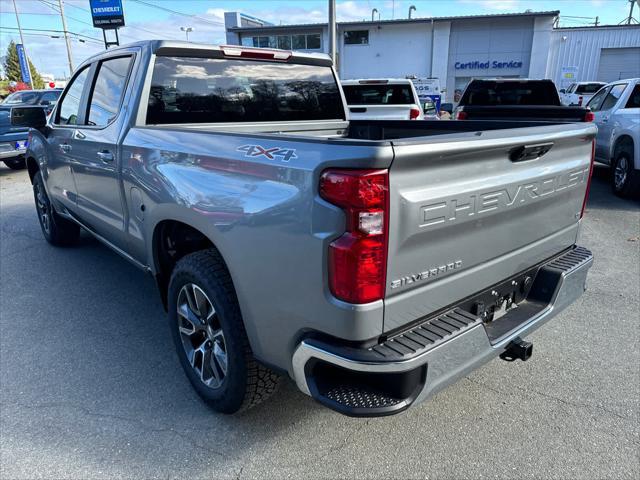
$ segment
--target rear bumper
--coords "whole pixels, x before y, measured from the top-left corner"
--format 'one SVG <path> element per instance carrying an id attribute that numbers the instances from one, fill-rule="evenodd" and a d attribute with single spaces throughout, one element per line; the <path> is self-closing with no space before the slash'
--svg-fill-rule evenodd
<path id="1" fill-rule="evenodd" d="M 378 416 L 394 414 L 422 401 L 504 352 L 513 340 L 526 336 L 551 319 L 580 297 L 586 287 L 587 273 L 594 260 L 591 252 L 581 247 L 577 247 L 539 266 L 527 299 L 498 319 L 486 325 L 480 318 L 456 306 L 377 344 L 361 349 L 311 338 L 303 340 L 296 349 L 293 358 L 294 378 L 300 390 L 332 409 L 351 416 Z"/>
<path id="2" fill-rule="evenodd" d="M 4 141 L 0 141 L 0 160 L 17 157 L 26 154 L 26 148 L 15 149 L 15 145 L 18 140 L 22 141 L 26 140 L 26 135 L 25 138 L 18 138 L 17 140 L 8 142 Z"/>

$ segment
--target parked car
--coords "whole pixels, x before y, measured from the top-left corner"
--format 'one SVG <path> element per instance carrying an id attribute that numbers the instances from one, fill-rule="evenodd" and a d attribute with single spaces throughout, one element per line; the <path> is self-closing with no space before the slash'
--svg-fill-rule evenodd
<path id="1" fill-rule="evenodd" d="M 45 110 L 49 115 L 63 90 L 26 90 L 14 92 L 5 98 L 0 105 L 0 158 L 10 169 L 21 169 L 25 168 L 24 154 L 26 150 L 29 129 L 25 127 L 16 127 L 11 125 L 10 116 L 11 107 L 19 106 L 36 105 Z"/>
<path id="2" fill-rule="evenodd" d="M 598 127 L 595 148 L 595 159 L 599 162 L 610 165 L 612 170 L 611 181 L 613 191 L 620 196 L 629 196 L 640 192 L 640 79 L 621 80 L 610 83 L 596 93 L 587 105 L 594 113 L 595 117 L 594 121 Z"/>
<path id="3" fill-rule="evenodd" d="M 347 120 L 347 108 L 328 55 L 168 41 L 147 41 L 111 49 L 86 60 L 75 73 L 48 121 L 40 108 L 23 107 L 12 110 L 14 122 L 34 127 L 26 157 L 43 236 L 53 245 L 73 245 L 82 227 L 136 266 L 154 276 L 168 314 L 171 333 L 183 370 L 200 396 L 217 411 L 231 413 L 260 402 L 276 387 L 278 372 L 290 376 L 305 393 L 338 412 L 356 416 L 390 415 L 416 404 L 495 357 L 528 360 L 533 346 L 521 338 L 555 316 L 582 294 L 593 255 L 576 244 L 590 180 L 595 127 L 592 123 L 490 122 L 418 122 L 406 120 Z"/>
<path id="4" fill-rule="evenodd" d="M 560 89 L 560 94 L 561 104 L 568 106 L 585 106 L 595 93 L 607 83 L 603 82 L 578 82 L 572 84 L 566 89 Z"/>
<path id="5" fill-rule="evenodd" d="M 342 84 L 351 119 L 358 120 L 373 120 L 377 119 L 392 120 L 424 120 L 424 113 L 415 87 L 410 79 L 360 79 L 358 80 L 343 80 Z"/>
<path id="6" fill-rule="evenodd" d="M 562 105 L 554 83 L 550 80 L 510 79 L 473 79 L 467 86 L 455 111 L 455 118 L 459 120 L 517 120 L 579 122 L 593 120 L 593 114 L 583 107 L 568 107 Z"/>

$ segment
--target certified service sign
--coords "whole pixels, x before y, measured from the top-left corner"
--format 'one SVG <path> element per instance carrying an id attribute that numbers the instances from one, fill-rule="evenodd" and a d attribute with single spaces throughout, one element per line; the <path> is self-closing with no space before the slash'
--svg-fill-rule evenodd
<path id="1" fill-rule="evenodd" d="M 122 7 L 122 0 L 90 0 L 90 5 L 94 27 L 109 29 L 121 27 L 125 25 L 123 8 Z"/>

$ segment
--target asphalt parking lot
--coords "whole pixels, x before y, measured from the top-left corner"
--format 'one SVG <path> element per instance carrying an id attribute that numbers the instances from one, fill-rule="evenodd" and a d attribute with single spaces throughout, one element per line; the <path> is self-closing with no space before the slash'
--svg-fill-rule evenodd
<path id="1" fill-rule="evenodd" d="M 329 411 L 297 391 L 292 382 L 286 381 L 270 401 L 240 416 L 221 416 L 204 406 L 190 386 L 177 361 L 153 280 L 86 235 L 75 249 L 56 249 L 42 239 L 26 172 L 14 172 L 0 166 L 0 478 L 564 478 L 638 478 L 640 470 L 640 202 L 615 198 L 608 188 L 606 168 L 596 167 L 581 243 L 594 251 L 596 258 L 584 297 L 532 336 L 536 351 L 531 361 L 508 363 L 496 360 L 420 406 L 396 416 L 379 419 L 351 419 Z"/>

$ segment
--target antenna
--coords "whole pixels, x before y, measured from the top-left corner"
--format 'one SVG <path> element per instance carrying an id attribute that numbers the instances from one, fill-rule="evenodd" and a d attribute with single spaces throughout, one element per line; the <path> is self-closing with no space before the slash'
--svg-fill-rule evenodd
<path id="1" fill-rule="evenodd" d="M 638 3 L 640 8 L 640 0 L 628 0 L 628 1 L 630 5 L 630 9 L 628 17 L 627 17 L 619 23 L 619 25 L 623 25 L 624 24 L 628 25 L 635 24 L 639 24 L 638 20 L 634 18 L 633 13 L 634 7 L 636 3 Z"/>

